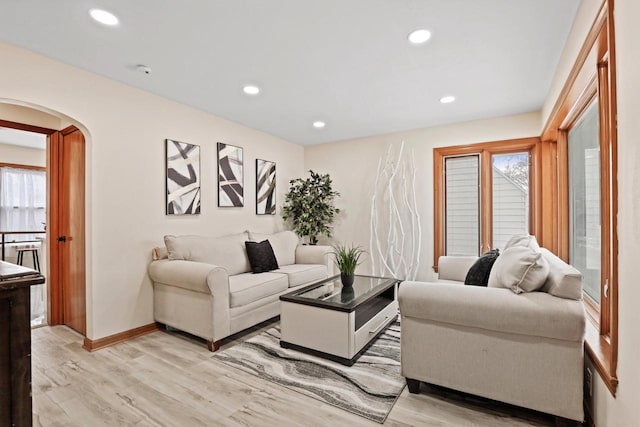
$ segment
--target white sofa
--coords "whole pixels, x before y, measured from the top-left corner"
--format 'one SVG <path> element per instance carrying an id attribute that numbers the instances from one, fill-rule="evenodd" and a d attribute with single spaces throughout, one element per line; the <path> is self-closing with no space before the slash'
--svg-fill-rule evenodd
<path id="1" fill-rule="evenodd" d="M 411 393 L 418 393 L 421 381 L 552 414 L 558 417 L 582 422 L 583 418 L 583 347 L 585 327 L 584 307 L 581 300 L 582 278 L 580 274 L 546 249 L 541 248 L 542 256 L 549 264 L 549 274 L 541 291 L 516 294 L 510 289 L 495 287 L 463 286 L 464 278 L 476 257 L 440 257 L 439 262 L 439 281 L 434 283 L 416 282 L 403 282 L 399 288 L 399 303 L 402 327 L 401 342 L 401 367 Z"/>
<path id="2" fill-rule="evenodd" d="M 216 238 L 200 236 L 165 236 L 165 248 L 156 248 L 148 271 L 154 287 L 154 317 L 156 322 L 190 333 L 206 340 L 211 351 L 217 350 L 223 338 L 278 315 L 280 311 L 280 295 L 333 275 L 332 247 L 299 245 L 298 236 L 289 230 L 271 235 L 246 232 Z M 262 241 L 266 239 L 271 243 L 280 269 L 269 272 L 252 274 L 245 247 L 245 240 Z"/>

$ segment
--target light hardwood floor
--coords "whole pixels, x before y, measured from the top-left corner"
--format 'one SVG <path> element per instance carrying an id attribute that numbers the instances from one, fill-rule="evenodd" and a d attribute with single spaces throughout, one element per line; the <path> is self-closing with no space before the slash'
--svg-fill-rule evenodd
<path id="1" fill-rule="evenodd" d="M 33 394 L 34 426 L 279 426 L 380 426 L 378 424 L 227 366 L 212 358 L 204 343 L 179 333 L 157 332 L 91 353 L 81 348 L 82 338 L 65 326 L 37 328 L 32 331 Z M 553 426 L 553 418 L 546 415 L 468 397 L 423 385 L 421 395 L 410 395 L 405 387 L 384 426 Z M 224 341 L 221 351 L 268 328 L 272 324 L 262 324 L 248 332 Z"/>

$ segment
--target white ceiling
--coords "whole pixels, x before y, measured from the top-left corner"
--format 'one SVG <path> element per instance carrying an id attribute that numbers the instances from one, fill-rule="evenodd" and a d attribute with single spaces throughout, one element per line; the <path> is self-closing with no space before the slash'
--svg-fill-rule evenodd
<path id="1" fill-rule="evenodd" d="M 25 147 L 34 148 L 45 150 L 47 137 L 43 134 L 20 130 L 17 129 L 0 127 L 0 143 Z"/>
<path id="2" fill-rule="evenodd" d="M 292 141 L 305 145 L 478 119 L 540 110 L 581 0 L 170 0 L 0 0 L 0 39 L 68 63 Z M 118 27 L 106 27 L 91 20 L 87 12 L 92 6 L 109 10 L 121 18 Z M 428 28 L 433 34 L 429 43 L 419 47 L 408 44 L 407 34 L 417 28 Z M 256 83 L 263 91 L 253 98 L 242 93 L 243 84 Z M 454 104 L 441 105 L 438 99 L 450 93 L 458 98 Z M 150 76 L 134 71 L 138 63 L 153 68 Z M 320 131 L 311 126 L 318 119 L 328 124 Z"/>

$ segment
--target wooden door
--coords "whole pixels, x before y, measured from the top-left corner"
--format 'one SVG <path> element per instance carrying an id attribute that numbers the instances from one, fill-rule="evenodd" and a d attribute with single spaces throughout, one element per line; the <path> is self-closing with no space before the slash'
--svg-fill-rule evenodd
<path id="1" fill-rule="evenodd" d="M 64 324 L 86 336 L 85 246 L 85 141 L 82 132 L 73 125 L 51 135 L 49 148 L 50 177 L 49 181 L 50 231 L 49 236 L 50 246 L 50 303 L 51 307 L 50 324 Z"/>

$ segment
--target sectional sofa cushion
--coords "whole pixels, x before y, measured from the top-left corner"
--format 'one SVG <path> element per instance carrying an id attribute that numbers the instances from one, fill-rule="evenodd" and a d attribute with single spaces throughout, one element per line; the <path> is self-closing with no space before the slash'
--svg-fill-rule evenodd
<path id="1" fill-rule="evenodd" d="M 273 272 L 278 273 L 282 273 L 288 275 L 289 287 L 295 287 L 306 283 L 310 284 L 316 281 L 319 281 L 327 278 L 328 273 L 326 265 L 321 265 L 313 264 L 315 265 L 303 264 L 295 264 L 291 265 L 283 266 Z"/>
<path id="2" fill-rule="evenodd" d="M 270 296 L 275 295 L 289 288 L 287 275 L 270 272 L 257 274 L 247 273 L 229 276 L 230 307 L 233 308 L 243 306 Z"/>
<path id="3" fill-rule="evenodd" d="M 550 266 L 550 271 L 546 281 L 541 290 L 557 297 L 578 300 L 582 300 L 583 290 L 582 274 L 574 267 L 567 264 L 547 249 L 541 247 L 541 253 Z"/>
<path id="4" fill-rule="evenodd" d="M 165 245 L 168 250 L 168 260 L 184 260 L 207 263 L 219 266 L 225 268 L 229 275 L 233 275 L 247 272 L 251 270 L 245 248 L 245 242 L 248 238 L 247 233 L 240 233 L 216 238 L 210 237 L 191 235 L 178 236 L 168 235 L 164 237 Z"/>
<path id="5" fill-rule="evenodd" d="M 295 264 L 295 258 L 296 248 L 299 242 L 298 236 L 293 231 L 284 231 L 272 234 L 266 234 L 249 232 L 249 237 L 251 241 L 260 242 L 264 240 L 268 240 L 272 247 L 276 257 L 278 265 L 281 266 Z"/>
<path id="6" fill-rule="evenodd" d="M 463 284 L 465 280 L 468 271 L 478 258 L 477 256 L 440 256 L 438 260 L 438 277 L 439 281 L 454 281 L 459 283 L 457 284 Z"/>
<path id="7" fill-rule="evenodd" d="M 273 250 L 268 240 L 260 242 L 245 241 L 245 246 L 253 274 L 266 272 L 278 269 L 278 264 Z"/>
<path id="8" fill-rule="evenodd" d="M 510 289 L 515 293 L 530 292 L 540 289 L 544 284 L 547 278 L 549 271 L 549 266 L 546 260 L 540 251 L 533 250 L 530 246 L 511 246 L 506 249 L 496 260 L 491 270 L 488 285 L 490 287 L 504 287 Z"/>

